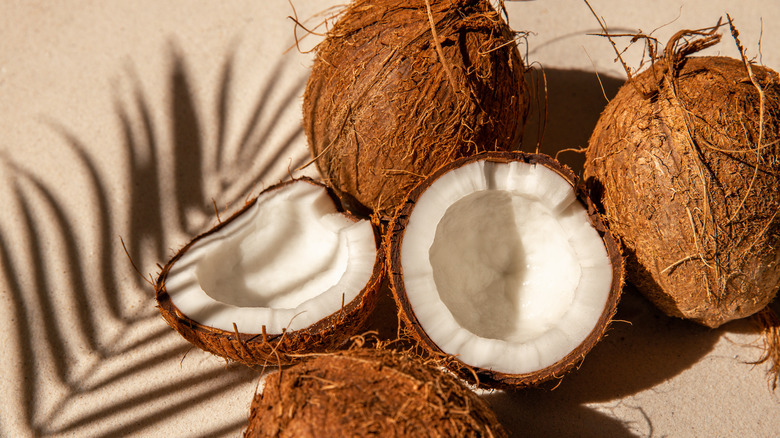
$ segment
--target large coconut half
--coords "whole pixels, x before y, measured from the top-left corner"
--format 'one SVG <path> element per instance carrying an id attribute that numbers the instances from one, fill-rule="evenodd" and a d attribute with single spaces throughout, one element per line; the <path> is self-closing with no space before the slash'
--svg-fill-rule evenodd
<path id="1" fill-rule="evenodd" d="M 561 375 L 581 360 L 604 334 L 620 296 L 623 274 L 620 250 L 571 171 L 546 155 L 515 153 L 487 153 L 453 162 L 431 175 L 412 191 L 391 224 L 387 245 L 391 284 L 403 318 L 412 336 L 432 352 L 453 357 L 448 366 L 462 377 L 488 387 L 515 387 L 533 385 Z"/>
<path id="2" fill-rule="evenodd" d="M 245 432 L 245 438 L 274 437 L 355 437 L 370 436 L 403 437 L 507 437 L 506 433 L 486 403 L 454 376 L 438 367 L 435 362 L 424 362 L 419 356 L 400 351 L 363 348 L 312 357 L 290 368 L 268 375 L 262 393 L 256 395 L 252 402 L 248 427 Z"/>
<path id="3" fill-rule="evenodd" d="M 383 252 L 378 250 L 372 224 L 343 213 L 332 192 L 321 184 L 308 179 L 298 179 L 270 187 L 230 218 L 185 246 L 163 269 L 156 284 L 156 295 L 162 317 L 180 334 L 198 347 L 226 358 L 249 364 L 289 364 L 296 354 L 323 351 L 338 347 L 358 330 L 374 305 L 383 275 Z"/>

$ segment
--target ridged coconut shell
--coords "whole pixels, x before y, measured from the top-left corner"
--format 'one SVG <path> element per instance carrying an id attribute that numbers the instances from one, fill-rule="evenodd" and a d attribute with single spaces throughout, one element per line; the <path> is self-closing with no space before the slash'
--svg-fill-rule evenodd
<path id="1" fill-rule="evenodd" d="M 362 215 L 374 212 L 389 219 L 408 191 L 435 169 L 459 157 L 486 151 L 515 149 L 519 142 L 529 106 L 529 94 L 523 76 L 525 69 L 515 41 L 515 35 L 487 0 L 430 0 L 430 18 L 425 0 L 356 0 L 344 10 L 324 41 L 317 46 L 315 59 L 303 102 L 304 127 L 310 150 L 324 179 L 343 198 L 346 209 Z"/>
<path id="2" fill-rule="evenodd" d="M 424 362 L 416 355 L 392 350 L 356 349 L 311 358 L 290 368 L 268 375 L 262 393 L 255 396 L 251 407 L 249 424 L 244 436 L 248 438 L 271 437 L 334 437 L 383 436 L 408 437 L 507 437 L 506 433 L 487 404 L 454 376 L 441 370 L 434 362 Z"/>
<path id="3" fill-rule="evenodd" d="M 780 115 L 780 79 L 775 71 L 752 64 L 753 82 L 743 61 L 724 57 L 687 57 L 670 62 L 663 59 L 622 87 L 603 112 L 589 142 L 584 174 L 594 195 L 598 195 L 610 227 L 626 247 L 629 280 L 667 315 L 689 319 L 710 327 L 716 327 L 728 321 L 748 316 L 762 309 L 771 301 L 780 285 Z M 763 90 L 763 102 L 757 86 Z"/>
<path id="4" fill-rule="evenodd" d="M 461 378 L 484 388 L 509 389 L 536 386 L 549 380 L 562 378 L 564 374 L 582 361 L 586 355 L 604 335 L 617 309 L 624 281 L 624 266 L 621 248 L 605 225 L 584 186 L 570 169 L 547 155 L 518 152 L 493 152 L 460 159 L 436 171 L 411 191 L 391 223 L 389 232 L 385 235 L 390 285 L 399 309 L 399 316 L 404 324 L 406 335 L 411 337 L 432 356 L 442 358 L 447 367 Z M 481 160 L 502 163 L 517 161 L 547 167 L 572 184 L 578 200 L 585 208 L 592 224 L 604 243 L 612 269 L 612 281 L 608 299 L 596 325 L 584 341 L 563 358 L 548 367 L 530 373 L 514 374 L 471 366 L 461 361 L 457 356 L 445 353 L 426 333 L 419 322 L 408 299 L 404 285 L 401 252 L 405 230 L 417 201 L 430 185 L 447 172 L 457 168 Z"/>
<path id="5" fill-rule="evenodd" d="M 264 366 L 287 365 L 297 361 L 298 355 L 329 351 L 340 347 L 361 330 L 368 316 L 376 305 L 384 276 L 384 252 L 378 248 L 371 279 L 352 301 L 344 303 L 340 310 L 303 329 L 287 331 L 280 333 L 245 333 L 228 331 L 204 325 L 192 319 L 178 309 L 171 300 L 165 287 L 166 279 L 170 270 L 189 249 L 200 240 L 215 233 L 219 233 L 224 227 L 250 209 L 258 199 L 256 197 L 226 220 L 194 239 L 180 250 L 163 268 L 157 280 L 155 288 L 158 308 L 162 316 L 169 325 L 188 341 L 201 349 L 219 356 L 251 366 L 255 365 Z M 288 184 L 312 184 L 326 188 L 320 183 L 307 178 L 302 178 L 285 182 L 269 187 L 261 193 L 265 194 L 277 190 Z M 340 207 L 337 197 L 328 189 L 335 205 Z M 354 221 L 358 219 L 344 212 Z"/>

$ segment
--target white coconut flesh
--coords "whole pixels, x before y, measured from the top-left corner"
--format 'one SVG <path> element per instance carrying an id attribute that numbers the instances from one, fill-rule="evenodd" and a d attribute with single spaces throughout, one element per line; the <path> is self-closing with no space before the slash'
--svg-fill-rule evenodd
<path id="1" fill-rule="evenodd" d="M 355 222 L 338 212 L 325 188 L 301 180 L 261 194 L 253 206 L 218 231 L 196 241 L 170 269 L 165 286 L 173 304 L 188 317 L 204 325 L 232 332 L 235 326 L 241 333 L 281 333 L 283 329 L 296 330 L 308 327 L 325 317 L 338 311 L 357 296 L 371 278 L 377 250 L 371 224 L 367 221 Z"/>
<path id="2" fill-rule="evenodd" d="M 552 365 L 563 358 L 584 341 L 597 325 L 606 305 L 612 284 L 612 268 L 605 246 L 569 182 L 548 167 L 521 162 L 499 163 L 478 161 L 445 173 L 419 197 L 409 218 L 403 237 L 400 256 L 405 291 L 415 315 L 424 331 L 438 347 L 469 365 L 510 374 L 531 373 Z"/>

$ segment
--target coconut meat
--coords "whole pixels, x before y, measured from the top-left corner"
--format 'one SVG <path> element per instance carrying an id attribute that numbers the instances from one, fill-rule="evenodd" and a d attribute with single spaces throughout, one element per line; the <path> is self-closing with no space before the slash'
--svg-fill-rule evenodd
<path id="1" fill-rule="evenodd" d="M 338 211 L 324 187 L 301 181 L 262 193 L 250 208 L 218 230 L 196 241 L 172 267 L 166 279 L 165 287 L 174 305 L 188 317 L 204 325 L 233 332 L 235 328 L 244 333 L 280 333 L 284 330 L 295 330 L 307 327 L 335 312 L 355 298 L 371 278 L 377 250 L 371 224 L 367 221 L 353 221 Z"/>
<path id="2" fill-rule="evenodd" d="M 554 364 L 575 349 L 595 328 L 603 312 L 611 289 L 612 269 L 604 244 L 569 182 L 548 167 L 521 162 L 499 163 L 478 160 L 444 174 L 421 195 L 411 213 L 403 238 L 401 260 L 406 295 L 423 330 L 445 353 L 452 354 L 468 365 L 513 374 L 530 373 Z"/>

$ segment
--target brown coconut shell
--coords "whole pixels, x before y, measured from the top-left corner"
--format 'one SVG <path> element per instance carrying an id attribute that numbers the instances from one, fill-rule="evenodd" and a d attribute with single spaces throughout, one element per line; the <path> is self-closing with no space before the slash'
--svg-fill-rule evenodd
<path id="1" fill-rule="evenodd" d="M 516 152 L 491 152 L 460 159 L 441 168 L 424 180 L 410 192 L 391 223 L 385 238 L 390 285 L 399 308 L 399 316 L 405 327 L 405 334 L 412 338 L 432 356 L 444 358 L 447 368 L 463 379 L 482 388 L 513 389 L 535 386 L 552 379 L 561 379 L 564 374 L 582 361 L 586 355 L 604 335 L 616 311 L 624 281 L 624 265 L 620 245 L 605 225 L 584 186 L 570 169 L 552 158 L 544 154 Z M 461 361 L 457 356 L 445 354 L 425 332 L 415 315 L 414 309 L 409 302 L 404 285 L 401 252 L 405 229 L 417 201 L 427 188 L 446 172 L 482 160 L 500 163 L 508 163 L 517 161 L 544 166 L 558 174 L 571 184 L 578 199 L 586 209 L 589 219 L 602 239 L 611 262 L 613 279 L 608 300 L 596 326 L 584 341 L 563 358 L 554 364 L 531 373 L 517 374 L 505 373 L 495 370 L 473 367 Z"/>
<path id="2" fill-rule="evenodd" d="M 515 41 L 515 35 L 488 0 L 356 0 L 350 4 L 316 50 L 316 56 L 303 100 L 304 127 L 310 150 L 325 181 L 335 189 L 349 210 L 361 215 L 373 212 L 389 220 L 409 190 L 435 169 L 459 157 L 486 151 L 515 149 L 519 143 L 529 106 L 529 93 L 523 76 L 525 69 Z"/>
<path id="3" fill-rule="evenodd" d="M 378 249 L 372 275 L 369 281 L 352 301 L 344 303 L 340 310 L 303 329 L 286 331 L 279 333 L 244 333 L 236 331 L 228 331 L 204 325 L 190 318 L 176 307 L 171 300 L 165 286 L 167 275 L 176 262 L 199 240 L 216 233 L 251 208 L 258 199 L 254 198 L 229 218 L 208 231 L 198 236 L 180 250 L 163 268 L 155 284 L 156 299 L 160 313 L 167 323 L 183 337 L 198 348 L 225 358 L 251 366 L 261 366 L 288 365 L 297 361 L 299 355 L 330 351 L 339 348 L 360 331 L 377 302 L 384 277 L 384 250 Z M 313 184 L 327 189 L 337 208 L 355 222 L 359 219 L 343 211 L 335 194 L 321 183 L 304 177 L 274 185 L 264 190 L 262 194 L 272 192 L 290 184 Z M 382 242 L 377 233 L 376 237 L 379 248 Z"/>
<path id="4" fill-rule="evenodd" d="M 410 437 L 507 437 L 506 433 L 486 403 L 454 376 L 441 370 L 434 362 L 425 362 L 412 353 L 390 350 L 364 348 L 316 356 L 285 370 L 267 375 L 262 393 L 255 396 L 252 402 L 248 427 L 243 435 L 247 438 L 272 437 L 351 437 L 368 436 Z"/>
<path id="5" fill-rule="evenodd" d="M 676 39 L 667 44 L 667 53 L 651 67 L 625 84 L 605 108 L 589 141 L 584 172 L 593 193 L 597 194 L 610 228 L 626 247 L 629 281 L 667 315 L 689 319 L 710 327 L 757 313 L 773 299 L 780 284 L 780 117 L 780 78 L 775 71 L 743 61 L 724 57 L 697 57 L 674 51 Z"/>

